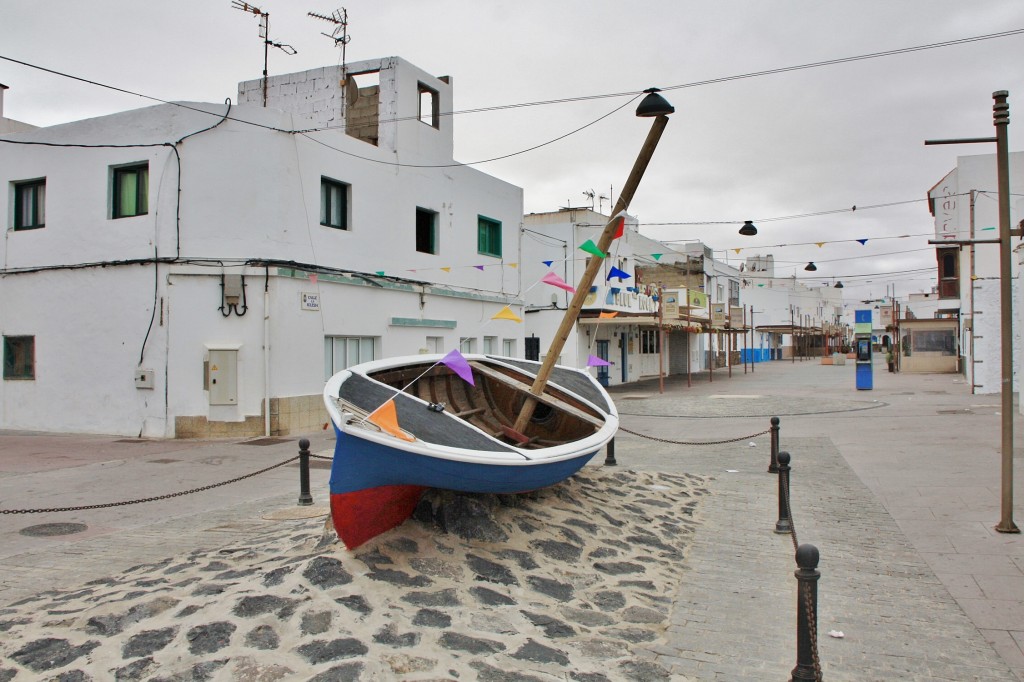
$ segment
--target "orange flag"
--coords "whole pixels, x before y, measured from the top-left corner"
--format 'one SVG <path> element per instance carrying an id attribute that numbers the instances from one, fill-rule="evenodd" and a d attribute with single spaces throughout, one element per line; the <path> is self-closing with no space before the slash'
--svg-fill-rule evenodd
<path id="1" fill-rule="evenodd" d="M 617 310 L 612 312 L 599 312 L 599 318 L 604 319 L 608 319 L 616 317 L 618 314 Z"/>
<path id="2" fill-rule="evenodd" d="M 369 415 L 368 420 L 379 427 L 387 433 L 397 438 L 408 441 L 412 441 L 415 439 L 404 433 L 400 428 L 398 424 L 396 407 L 393 400 L 389 400 Z"/>

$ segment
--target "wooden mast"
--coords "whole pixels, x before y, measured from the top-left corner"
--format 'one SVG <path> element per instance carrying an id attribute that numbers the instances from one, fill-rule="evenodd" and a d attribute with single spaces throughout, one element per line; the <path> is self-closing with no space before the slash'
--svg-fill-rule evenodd
<path id="1" fill-rule="evenodd" d="M 583 306 L 584 301 L 603 262 L 603 258 L 594 256 L 589 262 L 550 346 L 545 359 L 530 389 L 530 395 L 526 399 L 513 428 L 522 434 L 533 415 L 537 401 L 535 397 L 543 393 L 552 370 L 563 348 Z M 658 114 L 611 213 L 612 217 L 604 228 L 597 243 L 598 250 L 606 254 L 615 236 L 619 215 L 626 211 L 649 163 L 668 121 L 667 114 Z"/>

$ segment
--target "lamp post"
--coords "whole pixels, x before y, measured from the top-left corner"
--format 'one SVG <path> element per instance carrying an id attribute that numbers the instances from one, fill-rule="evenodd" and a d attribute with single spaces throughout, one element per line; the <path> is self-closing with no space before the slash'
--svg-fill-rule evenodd
<path id="1" fill-rule="evenodd" d="M 1021 533 L 1013 520 L 1013 392 L 1012 334 L 1011 246 L 1008 135 L 1009 116 L 1008 91 L 1002 90 L 993 93 L 993 121 L 997 136 L 989 138 L 966 138 L 942 140 L 926 140 L 924 145 L 996 142 L 997 170 L 1000 262 L 1001 344 L 1001 421 L 1002 425 L 1001 444 L 1001 520 L 994 530 L 1004 533 Z"/>
<path id="2" fill-rule="evenodd" d="M 649 163 L 668 122 L 668 116 L 676 110 L 658 93 L 658 88 L 650 88 L 636 110 L 637 117 L 654 118 L 652 126 L 616 203 L 611 212 L 611 218 L 604 228 L 597 243 L 597 250 L 606 253 L 616 233 L 619 214 L 626 211 Z M 560 325 L 556 331 L 546 357 L 530 389 L 530 394 L 524 402 L 513 428 L 522 434 L 532 417 L 537 403 L 536 396 L 542 395 L 550 375 L 583 306 L 584 300 L 602 264 L 602 258 L 593 257 L 588 264 Z"/>

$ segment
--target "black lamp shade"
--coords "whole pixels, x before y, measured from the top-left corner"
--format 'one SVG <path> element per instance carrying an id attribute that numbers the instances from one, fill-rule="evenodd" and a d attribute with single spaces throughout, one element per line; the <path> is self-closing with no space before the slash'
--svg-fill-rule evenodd
<path id="1" fill-rule="evenodd" d="M 644 91 L 647 95 L 641 102 L 636 111 L 636 116 L 641 117 L 653 117 L 670 114 L 675 112 L 674 107 L 658 94 L 659 88 L 650 88 Z"/>
<path id="2" fill-rule="evenodd" d="M 810 262 L 804 267 L 805 271 L 816 271 L 817 269 L 816 265 L 812 262 Z"/>
<path id="3" fill-rule="evenodd" d="M 749 236 L 753 236 L 757 234 L 757 229 L 755 225 L 748 219 L 739 230 L 739 235 Z"/>

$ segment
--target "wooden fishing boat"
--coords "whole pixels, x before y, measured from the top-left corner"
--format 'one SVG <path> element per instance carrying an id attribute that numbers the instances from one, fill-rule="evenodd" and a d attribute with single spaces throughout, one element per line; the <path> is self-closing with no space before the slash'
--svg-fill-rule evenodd
<path id="1" fill-rule="evenodd" d="M 481 493 L 516 493 L 551 486 L 578 471 L 614 435 L 618 427 L 618 415 L 611 398 L 587 371 L 555 365 L 612 241 L 622 234 L 624 216 L 674 108 L 651 88 L 638 106 L 636 116 L 652 118 L 653 124 L 612 211 L 612 216 L 588 252 L 598 257 L 590 258 L 542 363 L 488 355 L 463 356 L 454 350 L 448 356 L 410 356 L 366 363 L 342 371 L 328 381 L 323 394 L 338 437 L 331 477 L 331 502 L 335 530 L 350 549 L 406 520 L 427 486 Z M 459 364 L 445 362 L 455 353 Z"/>
<path id="2" fill-rule="evenodd" d="M 557 483 L 579 470 L 616 434 L 618 414 L 610 397 L 587 371 L 555 365 L 542 395 L 531 397 L 530 390 L 542 363 L 504 357 L 469 354 L 463 356 L 472 373 L 472 384 L 443 363 L 441 355 L 418 355 L 368 362 L 337 373 L 325 384 L 324 399 L 337 435 L 330 485 L 332 519 L 338 535 L 350 549 L 404 521 L 411 515 L 424 490 L 431 487 L 478 493 L 515 493 L 539 489 Z M 394 405 L 394 425 L 381 427 L 370 415 L 391 400 Z M 525 429 L 512 428 L 527 398 L 537 402 Z"/>

